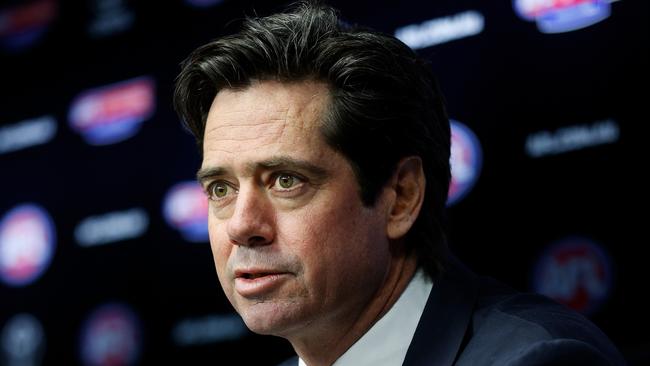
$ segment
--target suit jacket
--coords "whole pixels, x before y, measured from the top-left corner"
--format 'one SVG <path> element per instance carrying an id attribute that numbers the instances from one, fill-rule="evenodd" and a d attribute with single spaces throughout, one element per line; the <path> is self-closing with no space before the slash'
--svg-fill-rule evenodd
<path id="1" fill-rule="evenodd" d="M 519 293 L 493 279 L 477 276 L 453 259 L 449 268 L 435 282 L 403 363 L 404 366 L 452 366 L 504 365 L 509 366 L 573 365 L 625 365 L 625 361 L 611 342 L 595 325 L 578 313 L 543 296 Z M 298 364 L 297 356 L 284 362 L 279 366 L 293 366 Z"/>

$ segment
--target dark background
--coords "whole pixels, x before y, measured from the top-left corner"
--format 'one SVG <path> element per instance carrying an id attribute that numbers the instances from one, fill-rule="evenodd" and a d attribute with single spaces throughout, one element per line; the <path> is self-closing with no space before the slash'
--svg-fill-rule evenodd
<path id="1" fill-rule="evenodd" d="M 284 8 L 281 1 L 226 1 L 200 9 L 182 1 L 86 1 L 51 1 L 56 11 L 40 39 L 21 49 L 0 48 L 0 128 L 43 115 L 54 116 L 58 127 L 55 137 L 47 143 L 0 154 L 0 218 L 16 206 L 31 201 L 48 211 L 56 228 L 56 250 L 51 264 L 34 283 L 16 287 L 0 282 L 0 331 L 16 313 L 29 313 L 42 324 L 44 342 L 39 356 L 43 365 L 82 364 L 80 353 L 82 326 L 92 311 L 107 303 L 119 303 L 131 309 L 140 323 L 139 352 L 135 364 L 176 364 L 199 365 L 227 363 L 235 358 L 240 364 L 274 364 L 293 353 L 285 340 L 243 332 L 218 284 L 208 242 L 189 243 L 162 217 L 163 197 L 174 184 L 193 179 L 200 162 L 191 136 L 183 130 L 171 106 L 172 86 L 182 60 L 195 48 L 220 35 L 236 31 L 244 15 L 265 15 Z M 393 34 L 399 27 L 473 10 L 484 16 L 484 28 L 479 34 L 418 50 L 431 61 L 446 97 L 449 115 L 472 129 L 481 143 L 483 165 L 473 190 L 449 209 L 450 242 L 454 251 L 477 272 L 497 278 L 522 291 L 533 291 L 536 279 L 532 271 L 547 248 L 568 238 L 582 238 L 602 248 L 613 277 L 608 294 L 587 315 L 614 341 L 632 365 L 650 362 L 650 345 L 647 292 L 647 238 L 643 229 L 648 216 L 644 164 L 639 158 L 645 141 L 648 95 L 648 2 L 625 0 L 611 2 L 611 17 L 586 28 L 551 35 L 540 32 L 534 22 L 518 18 L 511 1 L 330 1 L 346 20 Z M 68 123 L 68 111 L 73 100 L 83 91 L 146 75 L 155 81 L 156 110 L 135 136 L 112 145 L 90 146 Z M 146 232 L 139 237 L 94 247 L 78 246 L 73 232 L 84 218 L 138 207 L 146 212 L 150 221 Z M 541 131 L 555 132 L 570 126 L 592 126 L 600 120 L 616 125 L 620 134 L 614 141 L 536 158 L 526 153 L 526 138 Z M 133 15 L 133 24 L 120 31 L 99 37 L 89 34 L 89 25 L 110 7 L 120 7 Z M 181 321 L 192 319 L 198 339 L 194 344 L 180 344 L 173 335 Z M 2 2 L 1 11 L 40 2 Z M 1 21 L 0 39 L 8 37 Z"/>

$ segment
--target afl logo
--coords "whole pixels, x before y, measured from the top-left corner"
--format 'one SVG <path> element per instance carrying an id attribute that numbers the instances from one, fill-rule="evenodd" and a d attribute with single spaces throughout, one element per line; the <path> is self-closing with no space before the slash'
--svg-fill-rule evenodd
<path id="1" fill-rule="evenodd" d="M 583 28 L 599 22 L 607 18 L 610 14 L 610 0 L 513 0 L 513 7 L 520 18 L 529 21 L 535 21 L 540 32 L 545 33 L 558 33 L 571 31 Z"/>
<path id="2" fill-rule="evenodd" d="M 55 230 L 52 220 L 45 210 L 33 204 L 24 204 L 11 209 L 0 221 L 0 279 L 5 283 L 11 286 L 25 286 L 37 280 L 46 270 L 49 266 L 55 250 Z"/>
<path id="3" fill-rule="evenodd" d="M 88 90 L 76 98 L 71 105 L 68 117 L 71 128 L 80 134 L 89 145 L 104 145 L 116 143 L 130 138 L 138 132 L 143 122 L 151 117 L 155 109 L 155 90 L 154 81 L 148 77 L 141 77 L 94 89 Z"/>
<path id="4" fill-rule="evenodd" d="M 81 334 L 81 345 L 80 349 L 82 364 L 89 366 L 94 366 L 135 365 L 140 355 L 141 343 L 140 327 L 136 315 L 127 306 L 115 303 L 109 303 L 100 307 L 90 314 L 83 326 Z"/>
<path id="5" fill-rule="evenodd" d="M 29 47 L 41 39 L 56 16 L 57 10 L 57 3 L 53 0 L 39 0 L 15 6 L 7 9 L 0 10 L 0 43 L 2 47 L 10 51 L 20 51 Z"/>
<path id="6" fill-rule="evenodd" d="M 465 125 L 455 120 L 450 120 L 451 128 L 451 158 L 450 160 L 452 176 L 449 189 L 447 205 L 450 206 L 462 199 L 472 188 L 476 182 L 480 173 L 482 165 L 482 153 L 479 141 L 473 132 Z"/>
<path id="7" fill-rule="evenodd" d="M 600 247 L 588 239 L 582 238 L 569 238 L 550 246 L 541 256 L 534 269 L 533 284 L 534 291 L 550 297 L 557 301 L 585 314 L 590 314 L 596 311 L 601 306 L 608 296 L 611 288 L 612 278 L 610 259 Z"/>
<path id="8" fill-rule="evenodd" d="M 208 229 L 207 225 L 208 211 L 208 200 L 203 190 L 199 184 L 193 181 L 186 181 L 178 184 L 172 187 L 167 194 L 164 200 L 163 209 L 163 214 L 168 224 L 175 229 L 179 231 L 186 241 L 196 242 L 204 242 L 208 241 Z"/>

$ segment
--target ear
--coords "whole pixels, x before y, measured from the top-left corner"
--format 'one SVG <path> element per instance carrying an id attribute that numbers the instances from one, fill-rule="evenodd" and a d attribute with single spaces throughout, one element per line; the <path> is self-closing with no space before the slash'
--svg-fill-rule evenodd
<path id="1" fill-rule="evenodd" d="M 390 192 L 393 199 L 388 208 L 387 227 L 387 234 L 388 238 L 393 240 L 403 238 L 414 224 L 419 214 L 423 201 L 425 192 L 426 180 L 423 170 L 421 157 L 411 156 L 402 159 L 398 163 L 391 179 L 389 189 L 393 192 Z"/>

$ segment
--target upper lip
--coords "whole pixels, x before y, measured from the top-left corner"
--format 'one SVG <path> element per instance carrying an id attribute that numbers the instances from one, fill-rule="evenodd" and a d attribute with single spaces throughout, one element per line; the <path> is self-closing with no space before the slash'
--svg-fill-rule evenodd
<path id="1" fill-rule="evenodd" d="M 270 269 L 252 268 L 250 269 L 238 269 L 234 271 L 235 278 L 254 278 L 269 275 L 286 273 L 278 270 Z"/>

